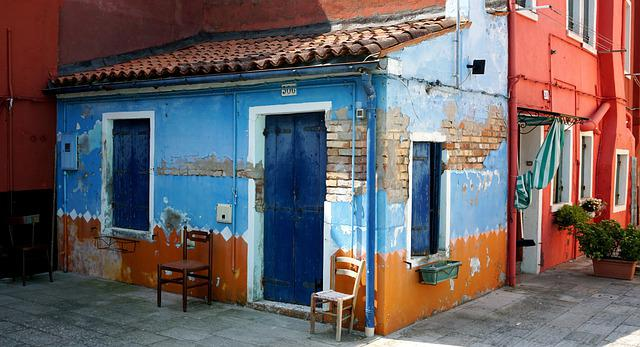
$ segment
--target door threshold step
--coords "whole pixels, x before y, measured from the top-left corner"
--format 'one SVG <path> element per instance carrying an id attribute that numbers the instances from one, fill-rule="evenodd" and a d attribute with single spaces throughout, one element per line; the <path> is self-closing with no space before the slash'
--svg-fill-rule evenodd
<path id="1" fill-rule="evenodd" d="M 259 300 L 261 301 L 251 302 L 247 303 L 247 307 L 260 311 L 268 312 L 305 320 L 309 320 L 310 307 L 302 305 L 296 304 L 278 302 L 266 300 Z"/>

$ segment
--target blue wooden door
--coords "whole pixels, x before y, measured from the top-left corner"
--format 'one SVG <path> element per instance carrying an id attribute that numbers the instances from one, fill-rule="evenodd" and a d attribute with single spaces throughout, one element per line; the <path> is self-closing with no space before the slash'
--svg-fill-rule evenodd
<path id="1" fill-rule="evenodd" d="M 133 119 L 131 120 L 115 120 L 113 124 L 113 186 L 113 193 L 112 206 L 114 227 L 138 230 L 149 230 L 149 140 L 150 135 L 149 120 L 145 119 Z"/>
<path id="2" fill-rule="evenodd" d="M 277 116 L 267 116 L 265 131 L 265 188 L 264 274 L 263 281 L 265 298 L 270 300 L 308 305 L 311 292 L 322 290 L 323 218 L 323 207 L 326 188 L 325 184 L 326 162 L 326 131 L 323 114 L 305 114 L 303 115 Z"/>
<path id="3" fill-rule="evenodd" d="M 411 238 L 411 256 L 419 256 L 437 253 L 438 249 L 439 223 L 439 196 L 441 168 L 441 144 L 437 143 L 423 142 L 413 142 L 412 175 Z"/>

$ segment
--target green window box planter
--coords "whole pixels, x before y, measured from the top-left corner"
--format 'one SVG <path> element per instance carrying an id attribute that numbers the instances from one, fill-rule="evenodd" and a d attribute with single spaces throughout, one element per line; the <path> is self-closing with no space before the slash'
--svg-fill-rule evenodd
<path id="1" fill-rule="evenodd" d="M 435 285 L 441 282 L 445 281 L 449 279 L 454 279 L 458 277 L 458 270 L 461 265 L 461 261 L 437 261 L 439 262 L 430 263 L 423 266 L 416 270 L 416 271 L 420 273 L 420 283 L 424 284 Z"/>

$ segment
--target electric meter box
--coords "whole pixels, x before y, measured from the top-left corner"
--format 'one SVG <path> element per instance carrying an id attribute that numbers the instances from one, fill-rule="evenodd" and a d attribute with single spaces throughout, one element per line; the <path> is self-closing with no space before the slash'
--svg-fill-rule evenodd
<path id="1" fill-rule="evenodd" d="M 73 134 L 63 134 L 61 137 L 61 151 L 60 155 L 61 163 L 61 169 L 69 171 L 78 170 L 78 156 L 77 139 L 77 135 Z"/>

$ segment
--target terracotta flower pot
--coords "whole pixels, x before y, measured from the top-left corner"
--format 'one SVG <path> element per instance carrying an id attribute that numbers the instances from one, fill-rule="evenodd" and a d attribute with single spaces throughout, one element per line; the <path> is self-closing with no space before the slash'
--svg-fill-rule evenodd
<path id="1" fill-rule="evenodd" d="M 604 259 L 598 260 L 592 258 L 594 271 L 595 276 L 628 280 L 632 280 L 634 278 L 636 265 L 637 261 L 629 261 L 617 259 Z"/>

